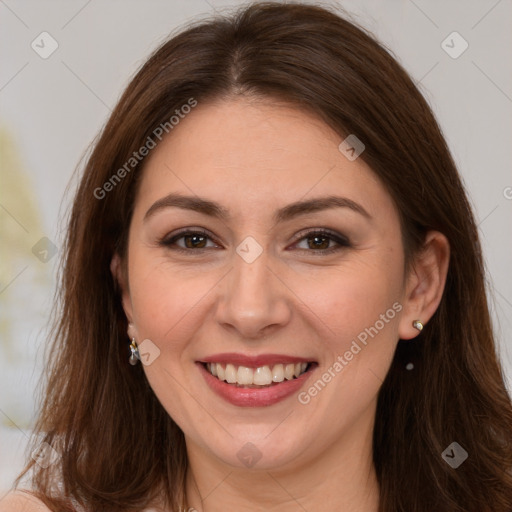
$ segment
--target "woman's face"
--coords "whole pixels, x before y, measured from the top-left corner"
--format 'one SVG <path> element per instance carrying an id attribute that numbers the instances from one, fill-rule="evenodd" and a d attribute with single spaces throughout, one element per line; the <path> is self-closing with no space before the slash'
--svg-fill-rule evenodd
<path id="1" fill-rule="evenodd" d="M 151 152 L 140 184 L 130 228 L 128 255 L 128 284 L 123 293 L 123 304 L 141 351 L 145 373 L 159 401 L 184 432 L 188 447 L 237 467 L 277 468 L 309 461 L 337 443 L 368 441 L 373 424 L 377 394 L 388 370 L 404 321 L 405 302 L 404 257 L 398 214 L 387 191 L 364 161 L 338 149 L 343 139 L 316 118 L 292 108 L 240 99 L 199 105 Z M 214 361 L 214 377 L 203 364 Z M 293 379 L 293 372 L 301 373 L 307 363 L 307 372 Z M 266 383 L 255 387 L 235 383 Z"/>

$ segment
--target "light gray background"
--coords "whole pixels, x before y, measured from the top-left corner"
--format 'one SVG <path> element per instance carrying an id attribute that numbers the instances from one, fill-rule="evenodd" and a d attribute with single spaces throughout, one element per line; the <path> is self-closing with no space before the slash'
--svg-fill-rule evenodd
<path id="1" fill-rule="evenodd" d="M 9 488 L 22 463 L 21 459 L 37 402 L 34 394 L 41 367 L 41 350 L 55 279 L 57 256 L 45 264 L 36 259 L 30 249 L 44 235 L 59 247 L 62 243 L 60 219 L 72 196 L 64 194 L 80 159 L 106 119 L 133 73 L 158 44 L 188 20 L 243 3 L 208 0 L 84 1 L 0 0 L 0 128 L 7 131 L 20 160 L 13 180 L 11 159 L 1 157 L 0 228 L 9 234 L 1 245 L 0 302 L 2 306 L 0 355 L 0 492 Z M 437 116 L 473 202 L 488 267 L 491 306 L 508 385 L 512 390 L 512 279 L 509 267 L 512 251 L 512 176 L 510 171 L 512 159 L 512 2 L 508 0 L 439 1 L 414 0 L 375 1 L 340 1 L 341 5 L 385 43 L 417 82 Z M 48 59 L 42 59 L 31 47 L 31 43 L 42 31 L 48 31 L 60 46 Z M 468 42 L 469 47 L 457 60 L 450 57 L 440 45 L 454 30 Z M 12 201 L 12 189 L 19 199 Z"/>

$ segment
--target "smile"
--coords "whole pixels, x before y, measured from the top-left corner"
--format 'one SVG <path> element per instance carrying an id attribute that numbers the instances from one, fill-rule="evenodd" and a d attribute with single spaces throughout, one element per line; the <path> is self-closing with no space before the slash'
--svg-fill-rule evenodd
<path id="1" fill-rule="evenodd" d="M 228 352 L 207 356 L 195 363 L 206 384 L 215 394 L 233 405 L 240 407 L 266 407 L 281 402 L 299 392 L 318 367 L 318 362 L 312 358 L 286 354 L 262 354 L 254 355 Z"/>
<path id="2" fill-rule="evenodd" d="M 271 365 L 265 365 L 254 368 L 240 365 L 239 366 L 229 363 L 204 363 L 206 370 L 217 379 L 239 387 L 250 388 L 257 388 L 266 387 L 278 384 L 286 380 L 290 381 L 299 377 L 307 371 L 311 363 L 282 363 Z"/>

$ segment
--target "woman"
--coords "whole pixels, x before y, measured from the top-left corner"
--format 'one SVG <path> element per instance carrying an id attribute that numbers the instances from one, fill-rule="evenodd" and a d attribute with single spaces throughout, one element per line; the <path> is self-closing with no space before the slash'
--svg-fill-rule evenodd
<path id="1" fill-rule="evenodd" d="M 54 334 L 46 398 L 37 424 L 35 452 L 21 476 L 32 472 L 31 491 L 49 510 L 124 511 L 232 510 L 471 511 L 512 511 L 512 410 L 497 357 L 485 293 L 483 264 L 475 221 L 454 163 L 431 110 L 403 68 L 366 31 L 324 8 L 295 4 L 262 3 L 248 6 L 232 17 L 198 23 L 164 43 L 144 65 L 125 91 L 90 155 L 74 203 L 69 225 L 61 291 L 62 314 Z"/>

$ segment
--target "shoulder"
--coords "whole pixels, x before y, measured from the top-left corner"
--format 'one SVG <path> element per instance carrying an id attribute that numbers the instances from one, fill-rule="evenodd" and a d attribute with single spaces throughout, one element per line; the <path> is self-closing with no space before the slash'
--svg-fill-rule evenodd
<path id="1" fill-rule="evenodd" d="M 50 509 L 45 506 L 41 501 L 27 491 L 23 492 L 17 489 L 17 491 L 13 491 L 7 494 L 4 498 L 0 499 L 0 512 L 50 512 Z"/>

